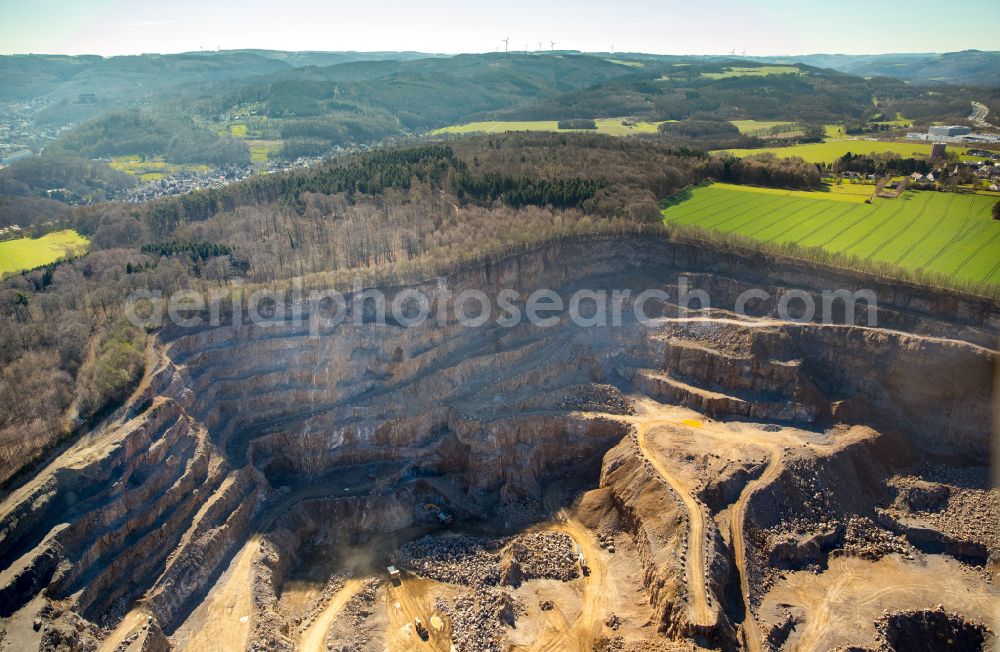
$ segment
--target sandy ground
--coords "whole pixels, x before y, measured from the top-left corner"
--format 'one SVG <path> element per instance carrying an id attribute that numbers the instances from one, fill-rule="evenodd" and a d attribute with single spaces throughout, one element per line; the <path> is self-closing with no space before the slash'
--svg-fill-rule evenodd
<path id="1" fill-rule="evenodd" d="M 386 636 L 386 648 L 391 651 L 410 652 L 415 649 L 428 650 L 434 652 L 451 652 L 450 628 L 447 617 L 434 609 L 434 601 L 436 597 L 450 598 L 458 593 L 458 589 L 448 584 L 406 574 L 399 586 L 388 585 L 386 593 L 388 628 Z M 422 641 L 416 632 L 413 621 L 419 617 L 428 631 L 429 636 L 427 641 Z M 431 626 L 431 619 L 435 616 L 447 625 L 439 630 Z"/>
<path id="2" fill-rule="evenodd" d="M 46 601 L 44 595 L 37 595 L 23 607 L 8 618 L 5 623 L 6 632 L 0 643 L 0 649 L 5 651 L 38 650 L 41 642 L 41 631 L 36 632 L 33 627 L 35 616 L 44 605 Z"/>
<path id="3" fill-rule="evenodd" d="M 908 561 L 897 555 L 891 555 L 874 562 L 852 557 L 840 557 L 831 560 L 828 569 L 817 575 L 807 571 L 791 572 L 766 595 L 761 607 L 761 614 L 778 614 L 787 609 L 804 611 L 804 622 L 796 626 L 783 649 L 807 651 L 826 650 L 839 646 L 870 644 L 875 635 L 874 621 L 885 610 L 925 608 L 940 604 L 949 609 L 995 627 L 1000 601 L 1000 590 L 992 586 L 984 585 L 981 578 L 952 558 L 935 555 Z"/>
<path id="4" fill-rule="evenodd" d="M 170 638 L 177 649 L 202 650 L 240 650 L 245 649 L 252 625 L 251 620 L 253 611 L 252 594 L 252 568 L 254 556 L 260 546 L 260 537 L 255 535 L 247 541 L 202 601 L 174 633 Z"/>

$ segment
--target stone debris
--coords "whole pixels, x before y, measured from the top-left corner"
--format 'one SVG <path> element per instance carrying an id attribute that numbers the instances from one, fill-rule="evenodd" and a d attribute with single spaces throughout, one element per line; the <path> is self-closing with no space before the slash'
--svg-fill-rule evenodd
<path id="1" fill-rule="evenodd" d="M 452 642 L 456 652 L 500 652 L 507 649 L 505 627 L 513 627 L 518 614 L 523 613 L 523 607 L 516 604 L 510 593 L 491 587 L 482 587 L 457 598 L 452 605 L 440 598 L 435 600 L 435 609 L 449 617 L 452 625 Z"/>
<path id="2" fill-rule="evenodd" d="M 846 554 L 872 560 L 876 560 L 884 556 L 895 553 L 911 558 L 918 554 L 917 550 L 907 541 L 905 537 L 891 532 L 881 527 L 868 517 L 852 516 L 847 519 L 845 536 L 843 548 Z"/>
<path id="3" fill-rule="evenodd" d="M 601 637 L 595 640 L 593 648 L 594 652 L 619 652 L 625 650 L 625 643 L 623 637 L 619 635 L 617 635 L 610 637 Z"/>
<path id="4" fill-rule="evenodd" d="M 466 586 L 498 586 L 502 584 L 516 586 L 529 579 L 553 579 L 567 581 L 578 577 L 579 571 L 576 561 L 575 547 L 571 538 L 565 534 L 553 532 L 542 532 L 495 539 L 468 536 L 450 537 L 425 537 L 404 545 L 392 558 L 394 563 L 421 576 L 439 581 Z"/>
<path id="5" fill-rule="evenodd" d="M 374 606 L 379 596 L 379 591 L 383 583 L 382 578 L 373 578 L 365 581 L 362 589 L 355 594 L 338 617 L 337 621 L 328 633 L 325 642 L 325 649 L 332 652 L 360 652 L 366 648 L 371 641 L 364 627 L 365 620 L 372 614 Z M 347 621 L 347 627 L 338 627 L 337 623 Z"/>
<path id="6" fill-rule="evenodd" d="M 935 468 L 928 470 L 920 476 L 894 476 L 889 482 L 890 489 L 894 492 L 894 502 L 883 511 L 896 520 L 914 519 L 959 541 L 971 541 L 984 547 L 995 557 L 1000 557 L 1000 489 L 991 486 L 988 468 L 982 467 L 961 469 Z"/>
<path id="7" fill-rule="evenodd" d="M 552 579 L 568 581 L 578 577 L 579 573 L 573 540 L 566 534 L 551 532 L 543 532 L 517 536 L 510 544 L 508 548 L 513 562 L 519 564 L 521 580 L 540 579 Z"/>
<path id="8" fill-rule="evenodd" d="M 332 597 L 342 589 L 345 583 L 346 576 L 339 574 L 333 574 L 325 583 L 318 596 L 311 600 L 303 616 L 296 619 L 300 631 L 306 630 L 324 609 Z"/>
<path id="9" fill-rule="evenodd" d="M 468 586 L 481 585 L 498 585 L 501 577 L 501 557 L 492 539 L 468 536 L 450 537 L 437 537 L 427 536 L 402 546 L 392 557 L 392 561 L 399 567 L 408 569 L 420 576 L 444 582 Z"/>
<path id="10" fill-rule="evenodd" d="M 564 410 L 594 412 L 600 412 L 610 414 L 634 414 L 634 408 L 618 388 L 605 384 L 581 386 L 572 392 L 558 400 L 557 407 Z"/>

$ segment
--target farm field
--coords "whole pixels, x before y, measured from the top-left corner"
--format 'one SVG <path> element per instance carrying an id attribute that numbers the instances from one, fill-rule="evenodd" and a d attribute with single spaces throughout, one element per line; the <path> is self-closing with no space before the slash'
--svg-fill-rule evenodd
<path id="1" fill-rule="evenodd" d="M 832 201 L 846 201 L 858 203 L 862 203 L 874 194 L 875 188 L 874 183 L 847 183 L 839 184 L 827 184 L 822 191 L 793 190 L 721 183 L 714 184 L 720 188 L 729 189 L 747 192 L 790 197 L 801 197 L 809 199 L 820 199 Z"/>
<path id="2" fill-rule="evenodd" d="M 725 184 L 715 184 L 693 189 L 687 198 L 663 210 L 665 221 L 732 233 L 764 242 L 782 243 L 793 242 L 805 247 L 816 247 L 868 261 L 892 264 L 910 270 L 940 274 L 956 281 L 1000 285 L 1000 221 L 991 220 L 991 208 L 996 199 L 977 195 L 911 191 L 896 199 L 876 199 L 873 204 L 834 198 L 835 193 L 849 194 L 843 188 L 826 193 L 763 189 Z"/>
<path id="3" fill-rule="evenodd" d="M 138 156 L 127 155 L 114 157 L 109 164 L 113 168 L 137 177 L 144 183 L 157 180 L 169 175 L 176 174 L 183 171 L 198 172 L 205 172 L 210 169 L 208 165 L 180 164 L 169 163 L 160 159 L 148 159 L 144 161 Z"/>
<path id="4" fill-rule="evenodd" d="M 510 131 L 541 131 L 598 133 L 616 136 L 622 136 L 640 133 L 656 133 L 659 122 L 638 122 L 631 126 L 624 125 L 621 118 L 595 119 L 597 130 L 585 129 L 579 130 L 558 128 L 558 121 L 554 120 L 542 121 L 489 121 L 475 122 L 441 128 L 433 131 L 431 135 L 444 134 L 463 134 L 480 132 L 493 133 L 500 133 Z"/>
<path id="5" fill-rule="evenodd" d="M 256 163 L 266 162 L 274 154 L 278 153 L 281 148 L 281 141 L 277 140 L 263 140 L 251 139 L 246 141 L 251 155 L 251 162 Z"/>
<path id="6" fill-rule="evenodd" d="M 801 72 L 796 66 L 792 66 L 774 65 L 774 66 L 732 67 L 725 68 L 723 72 L 717 73 L 705 72 L 701 73 L 702 77 L 713 79 L 721 79 L 745 76 L 764 76 L 786 74 L 800 74 Z"/>
<path id="7" fill-rule="evenodd" d="M 796 123 L 787 121 L 772 121 L 750 120 L 731 120 L 730 123 L 737 127 L 741 133 L 752 133 L 770 129 L 779 126 L 787 126 L 792 127 Z"/>
<path id="8" fill-rule="evenodd" d="M 86 250 L 89 240 L 73 230 L 65 230 L 47 234 L 40 238 L 34 239 L 24 238 L 0 242 L 0 275 L 34 268 L 57 260 L 64 257 Z"/>
<path id="9" fill-rule="evenodd" d="M 738 156 L 760 153 L 773 153 L 782 157 L 798 156 L 811 163 L 831 163 L 848 152 L 856 154 L 866 154 L 886 152 L 894 152 L 904 157 L 922 157 L 930 155 L 931 143 L 912 143 L 860 140 L 832 140 L 820 143 L 810 143 L 791 146 L 753 149 L 740 149 L 720 150 Z M 967 148 L 955 148 L 949 146 L 950 151 L 959 151 L 961 160 L 980 160 L 975 157 L 966 156 Z"/>

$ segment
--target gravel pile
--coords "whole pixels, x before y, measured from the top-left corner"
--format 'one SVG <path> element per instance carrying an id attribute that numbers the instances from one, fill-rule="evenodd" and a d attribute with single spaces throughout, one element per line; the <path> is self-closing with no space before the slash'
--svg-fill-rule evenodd
<path id="1" fill-rule="evenodd" d="M 601 637 L 595 640 L 593 648 L 594 652 L 620 652 L 625 650 L 625 643 L 623 637 L 619 635 L 608 637 Z"/>
<path id="2" fill-rule="evenodd" d="M 519 564 L 521 580 L 540 579 L 553 579 L 568 581 L 579 576 L 574 542 L 568 535 L 554 532 L 544 532 L 518 536 L 509 545 L 512 563 Z"/>
<path id="3" fill-rule="evenodd" d="M 435 602 L 435 609 L 449 616 L 452 627 L 452 642 L 457 652 L 500 652 L 507 649 L 505 626 L 514 626 L 517 614 L 523 610 L 516 605 L 511 595 L 504 591 L 489 587 L 480 587 L 473 592 L 458 598 L 450 605 L 444 600 L 439 598 Z"/>
<path id="4" fill-rule="evenodd" d="M 604 384 L 577 387 L 570 393 L 560 398 L 557 405 L 560 409 L 577 411 L 600 412 L 611 414 L 634 414 L 634 409 L 618 388 Z"/>
<path id="5" fill-rule="evenodd" d="M 897 518 L 915 516 L 937 529 L 958 539 L 979 543 L 994 553 L 1000 552 L 1000 489 L 990 487 L 986 469 L 941 469 L 928 473 L 932 481 L 911 476 L 897 476 L 889 482 L 895 493 L 894 503 L 885 511 Z"/>
<path id="6" fill-rule="evenodd" d="M 496 539 L 466 536 L 454 537 L 425 537 L 405 545 L 393 557 L 394 563 L 421 576 L 439 581 L 471 587 L 509 585 L 517 586 L 524 581 L 532 579 L 554 579 L 567 581 L 579 576 L 576 560 L 575 547 L 571 538 L 565 534 L 553 532 L 543 532 Z"/>
<path id="7" fill-rule="evenodd" d="M 917 552 L 904 536 L 895 534 L 884 529 L 867 517 L 852 516 L 847 519 L 843 550 L 850 555 L 872 560 L 876 560 L 888 554 L 896 553 L 910 557 L 914 556 Z"/>
<path id="8" fill-rule="evenodd" d="M 393 557 L 395 565 L 408 569 L 421 576 L 439 581 L 468 586 L 498 585 L 501 577 L 501 557 L 495 540 L 485 538 L 464 536 L 454 537 L 435 537 L 427 536 L 402 546 Z"/>

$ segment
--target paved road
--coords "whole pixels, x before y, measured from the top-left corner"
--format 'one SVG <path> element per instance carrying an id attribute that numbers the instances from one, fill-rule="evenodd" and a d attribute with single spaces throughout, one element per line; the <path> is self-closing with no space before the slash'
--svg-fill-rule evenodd
<path id="1" fill-rule="evenodd" d="M 992 126 L 985 120 L 989 112 L 989 108 L 980 102 L 972 101 L 973 111 L 969 118 L 970 121 L 975 125 L 979 127 L 988 127 Z"/>

